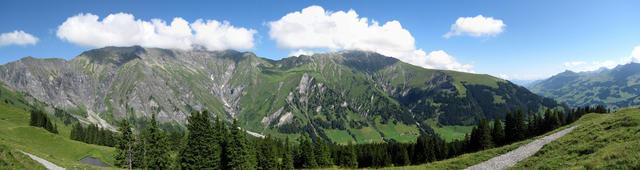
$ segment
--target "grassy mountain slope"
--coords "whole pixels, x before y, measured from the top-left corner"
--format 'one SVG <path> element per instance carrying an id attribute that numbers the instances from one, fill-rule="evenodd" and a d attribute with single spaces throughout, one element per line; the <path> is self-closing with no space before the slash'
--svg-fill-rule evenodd
<path id="1" fill-rule="evenodd" d="M 532 92 L 555 99 L 562 102 L 566 102 L 568 105 L 582 107 L 582 106 L 605 105 L 612 109 L 618 109 L 628 107 L 640 106 L 640 76 L 640 63 L 628 63 L 630 64 L 620 65 L 612 69 L 603 69 L 592 72 L 582 72 L 578 73 L 567 71 L 551 77 L 545 80 L 538 82 L 529 88 Z"/>
<path id="2" fill-rule="evenodd" d="M 108 47 L 87 51 L 69 61 L 58 59 L 37 59 L 29 57 L 0 66 L 0 80 L 12 89 L 30 94 L 37 99 L 72 112 L 80 121 L 97 123 L 109 129 L 117 120 L 125 118 L 133 122 L 141 122 L 156 113 L 159 120 L 175 128 L 182 128 L 189 111 L 207 109 L 228 121 L 234 118 L 240 120 L 242 127 L 255 133 L 294 137 L 303 134 L 309 134 L 340 143 L 354 142 L 358 143 L 388 141 L 412 141 L 421 133 L 443 133 L 450 129 L 462 133 L 466 128 L 445 128 L 470 125 L 483 117 L 503 116 L 507 110 L 531 109 L 535 112 L 541 109 L 563 107 L 555 101 L 538 96 L 521 87 L 500 79 L 487 75 L 428 69 L 404 63 L 394 58 L 370 52 L 350 51 L 284 58 L 280 60 L 261 59 L 250 52 L 224 51 L 173 50 L 135 47 Z M 458 138 L 462 135 L 454 135 L 450 138 Z M 145 124 L 137 123 L 138 129 Z"/>
<path id="3" fill-rule="evenodd" d="M 33 160 L 24 154 L 15 149 L 11 148 L 8 147 L 4 145 L 0 145 L 0 169 L 47 169 L 37 162 Z"/>
<path id="4" fill-rule="evenodd" d="M 29 126 L 29 120 L 30 116 L 27 110 L 36 102 L 22 94 L 13 92 L 4 88 L 0 88 L 2 102 L 0 102 L 0 146 L 5 156 L 11 155 L 27 169 L 42 169 L 39 163 L 30 162 L 28 158 L 22 157 L 22 153 L 16 152 L 18 149 L 35 155 L 63 167 L 72 167 L 98 169 L 93 167 L 79 163 L 78 161 L 86 156 L 90 156 L 98 158 L 102 160 L 108 164 L 113 165 L 113 148 L 87 144 L 69 139 L 69 135 L 71 127 L 66 126 L 59 120 L 55 118 L 59 134 L 53 134 L 41 128 Z M 16 165 L 17 169 L 21 169 L 20 165 Z M 5 157 L 0 159 L 12 160 Z"/>
<path id="5" fill-rule="evenodd" d="M 599 114 L 593 113 L 582 116 L 579 120 L 575 122 L 534 138 L 522 141 L 506 146 L 466 154 L 453 158 L 421 165 L 385 168 L 383 169 L 463 169 L 506 153 L 539 138 L 552 134 L 575 125 L 580 125 L 570 133 L 546 145 L 534 155 L 520 162 L 510 169 L 627 169 L 640 166 L 640 131 L 640 108 L 634 108 L 632 109 L 623 109 L 615 113 L 609 114 Z"/>
<path id="6" fill-rule="evenodd" d="M 621 169 L 636 168 L 640 167 L 640 109 L 636 108 L 632 109 L 623 109 L 613 114 L 592 114 L 586 115 L 577 122 L 582 125 L 572 132 L 542 148 L 538 153 L 516 165 L 513 169 Z"/>

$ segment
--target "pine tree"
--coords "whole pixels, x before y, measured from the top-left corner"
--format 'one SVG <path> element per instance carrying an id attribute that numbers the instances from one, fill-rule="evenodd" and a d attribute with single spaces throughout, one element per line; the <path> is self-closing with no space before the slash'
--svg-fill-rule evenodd
<path id="1" fill-rule="evenodd" d="M 281 169 L 287 170 L 291 169 L 294 169 L 294 162 L 292 152 L 293 152 L 291 147 L 290 144 L 290 143 L 288 136 L 285 140 L 284 145 L 284 150 L 282 153 L 282 162 L 280 170 Z"/>
<path id="2" fill-rule="evenodd" d="M 517 130 L 515 120 L 513 117 L 513 116 L 509 110 L 506 114 L 505 119 L 505 143 L 503 144 L 508 144 L 513 142 L 516 141 L 516 136 L 515 134 Z"/>
<path id="3" fill-rule="evenodd" d="M 228 167 L 231 169 L 255 169 L 255 164 L 254 155 L 250 154 L 253 150 L 247 139 L 246 134 L 243 130 L 240 129 L 238 125 L 237 120 L 234 119 L 230 131 L 231 138 L 227 145 L 227 156 L 232 159 L 228 163 Z"/>
<path id="4" fill-rule="evenodd" d="M 345 167 L 350 168 L 357 168 L 358 166 L 358 162 L 357 157 L 354 146 L 353 146 L 350 141 L 347 146 L 347 150 L 345 154 L 345 163 Z"/>
<path id="5" fill-rule="evenodd" d="M 524 139 L 527 132 L 526 127 L 524 120 L 524 116 L 522 111 L 519 109 L 515 112 L 514 116 L 515 122 L 515 132 L 514 136 L 515 140 L 513 141 L 519 141 Z"/>
<path id="6" fill-rule="evenodd" d="M 135 139 L 130 125 L 126 119 L 123 119 L 118 130 L 121 134 L 118 136 L 116 148 L 115 163 L 117 167 L 124 168 L 133 169 L 133 147 Z"/>
<path id="7" fill-rule="evenodd" d="M 393 152 L 395 153 L 393 157 L 393 159 L 394 165 L 399 166 L 403 166 L 408 165 L 411 163 L 410 160 L 407 150 L 407 149 L 404 145 L 400 144 L 393 144 L 392 151 Z"/>
<path id="8" fill-rule="evenodd" d="M 412 158 L 413 159 L 412 162 L 414 164 L 419 164 L 426 163 L 427 161 L 427 155 L 426 157 L 427 149 L 425 139 L 425 137 L 421 135 L 416 139 L 416 143 L 414 145 L 414 150 Z"/>
<path id="9" fill-rule="evenodd" d="M 301 167 L 297 168 L 314 168 L 318 167 L 317 162 L 316 164 L 315 156 L 313 150 L 313 146 L 311 142 L 306 135 L 300 137 L 299 140 L 300 145 L 299 146 L 299 151 L 296 157 L 297 164 Z"/>
<path id="10" fill-rule="evenodd" d="M 256 146 L 255 148 L 260 150 L 256 153 L 256 157 L 258 158 L 258 165 L 259 169 L 275 169 L 279 168 L 277 159 L 278 157 L 276 153 L 276 145 L 275 140 L 270 137 L 272 136 L 267 136 L 266 138 L 259 140 L 255 141 Z"/>
<path id="11" fill-rule="evenodd" d="M 133 146 L 133 157 L 134 159 L 132 163 L 134 168 L 145 168 L 147 163 L 146 164 L 147 158 L 147 139 L 148 133 L 147 131 L 143 131 L 138 134 L 137 134 L 135 138 L 135 142 Z"/>
<path id="12" fill-rule="evenodd" d="M 504 144 L 504 140 L 505 134 L 501 121 L 497 115 L 494 119 L 494 121 L 492 130 L 491 134 L 493 141 L 493 143 L 497 146 L 501 146 Z"/>
<path id="13" fill-rule="evenodd" d="M 316 161 L 319 167 L 328 167 L 332 165 L 331 154 L 329 148 L 326 143 L 323 139 L 318 138 L 315 143 L 314 149 Z"/>
<path id="14" fill-rule="evenodd" d="M 232 158 L 227 154 L 229 151 L 228 143 L 231 138 L 229 131 L 224 123 L 220 120 L 218 116 L 216 116 L 214 131 L 215 131 L 215 137 L 217 142 L 218 142 L 220 150 L 220 169 L 230 169 L 228 166 L 227 162 L 230 162 Z"/>
<path id="15" fill-rule="evenodd" d="M 493 143 L 491 137 L 490 129 L 488 121 L 484 118 L 480 120 L 478 124 L 479 137 L 480 137 L 478 141 L 479 141 L 479 149 L 482 150 L 488 149 L 493 147 Z"/>
<path id="16" fill-rule="evenodd" d="M 192 112 L 191 116 L 188 119 L 189 123 L 187 126 L 189 132 L 187 140 L 187 145 L 180 154 L 180 162 L 179 164 L 182 169 L 204 169 L 209 168 L 216 169 L 220 169 L 220 151 L 218 143 L 216 140 L 213 128 L 208 111 L 202 112 Z"/>
<path id="17" fill-rule="evenodd" d="M 531 110 L 529 110 L 527 116 L 527 135 L 528 137 L 532 137 L 536 136 L 535 118 L 533 114 L 532 115 Z"/>
<path id="18" fill-rule="evenodd" d="M 151 169 L 167 169 L 171 167 L 171 163 L 167 141 L 165 132 L 158 127 L 158 124 L 155 113 L 152 117 L 151 124 L 147 129 L 148 134 L 146 142 L 146 156 L 145 167 Z"/>

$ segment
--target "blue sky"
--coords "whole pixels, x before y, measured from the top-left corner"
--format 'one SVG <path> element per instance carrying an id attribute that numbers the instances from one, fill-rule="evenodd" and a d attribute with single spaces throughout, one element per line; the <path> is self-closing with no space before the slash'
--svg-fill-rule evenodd
<path id="1" fill-rule="evenodd" d="M 428 67 L 469 71 L 511 79 L 534 79 L 547 77 L 565 70 L 586 71 L 602 66 L 610 67 L 630 61 L 634 48 L 640 46 L 640 1 L 473 1 L 232 1 L 202 1 L 179 2 L 171 1 L 104 1 L 100 2 L 70 1 L 59 2 L 49 1 L 0 1 L 0 33 L 11 33 L 18 30 L 36 37 L 38 41 L 34 43 L 0 45 L 0 65 L 27 56 L 46 58 L 56 57 L 70 59 L 84 51 L 98 47 L 61 39 L 57 34 L 58 27 L 70 18 L 82 13 L 96 15 L 101 20 L 111 14 L 124 13 L 133 15 L 136 20 L 149 21 L 155 18 L 170 23 L 176 17 L 182 18 L 189 23 L 194 23 L 198 19 L 222 21 L 228 21 L 231 26 L 254 31 L 251 48 L 230 45 L 231 48 L 240 47 L 239 51 L 251 51 L 262 57 L 276 59 L 286 57 L 301 46 L 299 41 L 289 41 L 294 44 L 285 49 L 276 40 L 283 40 L 269 34 L 272 29 L 271 22 L 282 20 L 285 15 L 302 10 L 314 5 L 321 7 L 329 14 L 353 10 L 360 18 L 364 17 L 376 21 L 381 25 L 391 21 L 397 21 L 403 29 L 409 32 L 415 47 L 404 51 L 423 51 L 425 54 L 415 56 L 391 50 L 390 54 L 400 54 L 406 56 L 403 61 L 412 62 L 422 62 L 415 64 Z M 457 36 L 444 37 L 460 17 L 475 17 L 479 15 L 501 21 L 503 25 L 498 33 L 486 34 L 478 36 L 463 33 Z M 395 48 L 397 46 L 385 47 L 385 43 L 373 43 L 369 46 L 357 47 L 375 51 Z M 320 52 L 347 49 L 351 47 L 338 47 L 334 49 L 322 48 L 333 44 L 321 44 L 317 47 L 304 50 Z M 455 61 L 438 62 L 434 61 L 424 61 L 419 57 L 434 57 L 438 59 L 455 59 Z M 396 39 L 387 37 L 386 41 L 395 41 L 391 45 L 406 44 L 403 38 Z M 438 64 L 454 62 L 460 66 L 442 66 Z M 362 42 L 345 40 L 350 43 Z"/>

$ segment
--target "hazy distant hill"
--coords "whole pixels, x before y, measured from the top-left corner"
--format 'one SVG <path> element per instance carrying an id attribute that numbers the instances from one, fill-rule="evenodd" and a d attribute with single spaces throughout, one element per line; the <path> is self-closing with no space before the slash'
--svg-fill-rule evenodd
<path id="1" fill-rule="evenodd" d="M 636 63 L 628 63 L 630 64 L 620 65 L 612 69 L 601 69 L 597 71 L 576 73 L 571 71 L 566 71 L 531 86 L 530 90 L 538 94 L 564 102 L 572 106 L 599 105 L 606 105 L 612 109 L 616 109 L 640 105 L 640 64 Z"/>
<path id="2" fill-rule="evenodd" d="M 544 108 L 561 106 L 553 100 L 536 95 L 522 87 L 491 76 L 450 71 L 427 69 L 405 63 L 393 58 L 370 52 L 350 51 L 285 58 L 277 61 L 261 58 L 249 52 L 225 51 L 173 50 L 135 47 L 109 47 L 87 51 L 70 60 L 26 58 L 0 66 L 0 80 L 10 88 L 27 93 L 41 101 L 69 110 L 88 121 L 101 124 L 106 127 L 123 118 L 128 118 L 143 127 L 142 121 L 156 113 L 161 121 L 174 125 L 183 125 L 188 114 L 193 110 L 207 109 L 229 121 L 233 118 L 238 119 L 247 130 L 263 134 L 283 135 L 308 133 L 342 143 L 350 141 L 365 142 L 388 140 L 411 141 L 421 131 L 432 132 L 428 125 L 472 125 L 478 118 L 504 114 L 506 110 L 525 109 L 529 108 L 535 111 Z"/>

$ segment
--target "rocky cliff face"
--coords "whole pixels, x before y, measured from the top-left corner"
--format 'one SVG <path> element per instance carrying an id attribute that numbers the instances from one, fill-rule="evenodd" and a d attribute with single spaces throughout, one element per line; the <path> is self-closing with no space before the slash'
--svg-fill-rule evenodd
<path id="1" fill-rule="evenodd" d="M 10 88 L 30 94 L 40 100 L 58 107 L 85 112 L 76 116 L 108 127 L 120 119 L 145 119 L 156 113 L 160 121 L 176 124 L 184 124 L 189 113 L 193 110 L 206 109 L 227 120 L 239 119 L 244 128 L 262 134 L 299 134 L 306 133 L 340 142 L 344 138 L 354 141 L 406 140 L 412 138 L 396 134 L 416 135 L 421 131 L 429 132 L 429 127 L 422 127 L 425 121 L 434 120 L 442 124 L 471 124 L 480 117 L 504 114 L 507 109 L 526 108 L 538 109 L 560 107 L 557 103 L 532 94 L 525 89 L 492 76 L 426 69 L 403 63 L 395 59 L 370 52 L 352 51 L 285 58 L 278 61 L 260 58 L 251 53 L 242 53 L 234 51 L 191 51 L 135 47 L 109 47 L 87 51 L 70 60 L 26 58 L 0 66 L 0 80 Z"/>

